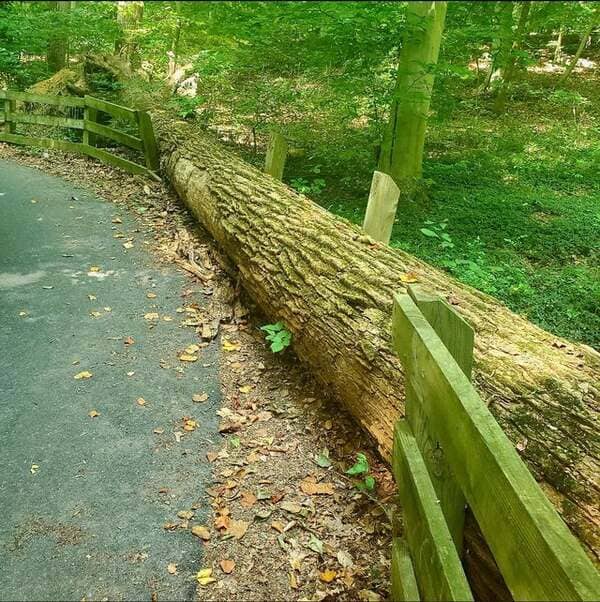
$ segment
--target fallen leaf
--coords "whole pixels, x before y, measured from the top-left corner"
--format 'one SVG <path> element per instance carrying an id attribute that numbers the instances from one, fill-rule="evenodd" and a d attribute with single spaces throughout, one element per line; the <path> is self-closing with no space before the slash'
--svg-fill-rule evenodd
<path id="1" fill-rule="evenodd" d="M 36 474 L 37 470 L 41 467 L 40 466 L 36 464 L 32 464 L 30 470 L 31 474 Z"/>
<path id="2" fill-rule="evenodd" d="M 154 434 L 160 435 L 164 433 L 164 429 L 160 428 L 155 428 L 153 431 Z"/>
<path id="3" fill-rule="evenodd" d="M 100 414 L 99 412 L 95 410 L 91 410 L 88 414 L 92 418 L 100 416 Z"/>
<path id="4" fill-rule="evenodd" d="M 347 551 L 339 550 L 336 557 L 340 565 L 344 568 L 348 568 L 352 567 L 354 563 L 352 557 Z"/>
<path id="5" fill-rule="evenodd" d="M 323 483 L 317 483 L 307 479 L 305 479 L 300 483 L 300 487 L 303 492 L 308 495 L 333 495 L 334 491 L 333 488 L 333 484 L 329 482 Z"/>
<path id="6" fill-rule="evenodd" d="M 212 568 L 205 568 L 198 571 L 196 577 L 197 581 L 201 586 L 205 586 L 212 583 L 216 582 L 216 579 L 212 577 Z"/>
<path id="7" fill-rule="evenodd" d="M 184 421 L 183 429 L 186 431 L 191 432 L 195 430 L 198 424 L 195 420 L 189 419 Z"/>
<path id="8" fill-rule="evenodd" d="M 253 388 L 251 385 L 247 385 L 240 387 L 239 390 L 241 393 L 246 394 L 251 392 Z"/>
<path id="9" fill-rule="evenodd" d="M 167 322 L 173 321 L 173 318 L 167 315 L 164 315 L 162 319 Z"/>
<path id="10" fill-rule="evenodd" d="M 241 494 L 241 498 L 242 496 L 241 502 L 240 502 L 243 507 L 248 508 L 252 507 L 257 501 L 257 497 L 251 492 L 247 491 L 242 491 Z"/>
<path id="11" fill-rule="evenodd" d="M 240 540 L 246 533 L 250 523 L 240 520 L 234 520 L 232 519 L 227 529 L 227 533 L 233 535 L 236 539 Z"/>
<path id="12" fill-rule="evenodd" d="M 185 353 L 181 353 L 179 356 L 180 361 L 191 362 L 195 362 L 198 360 L 198 356 Z"/>
<path id="13" fill-rule="evenodd" d="M 210 533 L 209 529 L 205 526 L 201 525 L 194 525 L 191 530 L 192 534 L 196 536 L 205 541 L 208 541 L 210 538 Z"/>
<path id="14" fill-rule="evenodd" d="M 209 396 L 207 393 L 197 393 L 199 394 L 194 394 L 192 397 L 193 402 L 199 403 L 207 401 Z"/>
<path id="15" fill-rule="evenodd" d="M 97 300 L 97 297 L 95 295 L 89 294 L 88 293 L 88 298 L 90 301 Z"/>
<path id="16" fill-rule="evenodd" d="M 167 570 L 169 574 L 173 575 L 177 574 L 177 565 L 174 563 L 169 563 L 167 566 Z"/>
<path id="17" fill-rule="evenodd" d="M 194 354 L 198 352 L 200 348 L 197 344 L 191 344 L 185 349 L 185 353 L 190 354 Z"/>
<path id="18" fill-rule="evenodd" d="M 207 458 L 210 463 L 214 462 L 219 456 L 219 454 L 215 452 L 207 452 L 206 455 Z"/>
<path id="19" fill-rule="evenodd" d="M 220 566 L 222 570 L 225 574 L 229 574 L 232 573 L 235 567 L 235 562 L 229 559 L 225 559 L 220 561 Z"/>
<path id="20" fill-rule="evenodd" d="M 300 504 L 293 502 L 287 501 L 280 504 L 280 508 L 294 514 L 299 514 L 302 510 L 302 506 L 301 508 Z"/>
<path id="21" fill-rule="evenodd" d="M 406 272 L 408 273 L 400 274 L 400 281 L 407 284 L 410 283 L 414 283 L 418 282 L 418 278 L 416 274 L 413 272 Z"/>
<path id="22" fill-rule="evenodd" d="M 147 298 L 152 299 L 156 298 L 158 296 L 155 293 L 151 292 L 147 293 Z"/>
<path id="23" fill-rule="evenodd" d="M 294 589 L 298 589 L 298 584 L 296 575 L 294 571 L 290 571 L 288 576 L 289 578 L 289 583 L 291 588 Z"/>
<path id="24" fill-rule="evenodd" d="M 146 405 L 147 401 L 142 397 L 141 397 L 137 399 L 136 402 L 139 406 L 142 406 Z"/>
<path id="25" fill-rule="evenodd" d="M 102 271 L 101 267 L 97 266 L 91 266 L 88 271 L 94 273 L 100 272 Z"/>
<path id="26" fill-rule="evenodd" d="M 337 577 L 337 573 L 334 571 L 330 569 L 320 573 L 319 576 L 320 580 L 326 583 L 330 583 L 331 582 Z"/>
<path id="27" fill-rule="evenodd" d="M 177 516 L 180 518 L 187 520 L 191 520 L 195 515 L 194 511 L 188 510 L 177 511 Z"/>
<path id="28" fill-rule="evenodd" d="M 74 379 L 78 380 L 87 379 L 91 378 L 93 375 L 91 372 L 87 371 L 82 371 L 74 376 Z"/>
<path id="29" fill-rule="evenodd" d="M 274 521 L 271 523 L 271 527 L 280 533 L 283 533 L 285 528 L 285 525 L 280 521 Z"/>
<path id="30" fill-rule="evenodd" d="M 122 222 L 121 218 L 119 217 L 115 217 L 110 221 L 115 224 L 121 224 Z"/>
<path id="31" fill-rule="evenodd" d="M 98 318 L 96 317 L 101 317 L 101 312 L 97 311 L 91 311 L 90 314 L 93 317 Z"/>
<path id="32" fill-rule="evenodd" d="M 127 336 L 123 341 L 125 345 L 133 345 L 135 341 L 134 340 L 131 336 Z"/>
<path id="33" fill-rule="evenodd" d="M 126 249 L 130 249 L 134 247 L 134 243 L 130 241 L 126 241 L 122 246 Z"/>
<path id="34" fill-rule="evenodd" d="M 158 320 L 159 318 L 159 314 L 155 312 L 149 312 L 144 315 L 144 319 L 149 320 Z"/>
<path id="35" fill-rule="evenodd" d="M 223 339 L 222 346 L 223 350 L 227 352 L 239 351 L 241 348 L 241 343 L 237 342 L 231 342 L 227 339 Z"/>
<path id="36" fill-rule="evenodd" d="M 324 550 L 323 546 L 323 542 L 319 539 L 313 534 L 311 534 L 311 536 L 307 545 L 308 545 L 309 549 L 310 549 L 322 555 Z"/>

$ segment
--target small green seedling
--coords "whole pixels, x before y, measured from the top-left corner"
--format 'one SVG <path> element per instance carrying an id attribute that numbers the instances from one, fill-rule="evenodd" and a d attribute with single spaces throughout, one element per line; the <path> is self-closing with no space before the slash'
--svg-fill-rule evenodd
<path id="1" fill-rule="evenodd" d="M 273 353 L 277 353 L 282 351 L 290 345 L 292 341 L 292 334 L 281 321 L 274 324 L 268 324 L 260 328 L 266 332 L 266 340 L 271 343 L 270 348 Z"/>
<path id="2" fill-rule="evenodd" d="M 366 490 L 369 491 L 373 491 L 375 487 L 375 481 L 374 477 L 368 474 L 370 469 L 368 461 L 364 453 L 358 453 L 356 463 L 346 471 L 346 474 L 356 477 L 359 477 L 363 480 L 358 480 L 355 484 L 356 488 L 362 491 Z"/>

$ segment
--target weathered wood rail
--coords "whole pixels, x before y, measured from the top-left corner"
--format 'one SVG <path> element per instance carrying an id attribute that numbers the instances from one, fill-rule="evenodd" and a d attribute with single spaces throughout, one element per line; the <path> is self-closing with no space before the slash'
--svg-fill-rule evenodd
<path id="1" fill-rule="evenodd" d="M 145 111 L 136 110 L 90 96 L 80 97 L 43 95 L 10 90 L 0 90 L 0 120 L 3 124 L 0 134 L 0 142 L 54 149 L 88 155 L 108 164 L 122 169 L 130 173 L 146 175 L 158 179 L 157 172 L 159 168 L 159 155 L 150 117 Z M 82 131 L 82 142 L 52 138 L 30 136 L 17 133 L 17 124 L 24 124 L 67 128 Z M 98 137 L 113 141 L 143 154 L 145 166 L 99 147 Z M 78 112 L 82 117 L 36 114 L 30 112 L 31 105 L 44 105 Z M 104 113 L 113 118 L 119 119 L 134 126 L 137 131 L 137 135 L 122 131 L 116 127 L 99 123 L 99 113 Z M 17 103 L 22 103 L 21 111 Z"/>
<path id="2" fill-rule="evenodd" d="M 406 376 L 406 417 L 397 422 L 394 433 L 393 466 L 404 514 L 404 536 L 394 539 L 392 555 L 392 595 L 394 600 L 472 600 L 473 596 L 461 560 L 464 513 L 467 504 L 476 519 L 508 588 L 515 600 L 600 600 L 600 577 L 593 564 L 557 513 L 470 382 L 474 331 L 444 300 L 423 293 L 418 287 L 408 287 L 408 293 L 395 295 L 392 324 L 394 347 L 403 365 Z"/>

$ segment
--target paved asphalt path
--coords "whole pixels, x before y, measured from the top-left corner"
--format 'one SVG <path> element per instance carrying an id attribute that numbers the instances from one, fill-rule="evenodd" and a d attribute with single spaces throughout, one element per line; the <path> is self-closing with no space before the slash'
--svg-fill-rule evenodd
<path id="1" fill-rule="evenodd" d="M 198 340 L 193 330 L 179 327 L 183 315 L 175 310 L 192 299 L 203 305 L 202 290 L 183 300 L 180 292 L 189 285 L 178 271 L 157 265 L 143 241 L 151 239 L 146 232 L 133 233 L 136 223 L 126 212 L 62 180 L 10 162 L 0 161 L 0 510 L 0 600 L 149 600 L 154 591 L 159 601 L 193 599 L 195 587 L 194 573 L 202 566 L 202 543 L 187 530 L 165 531 L 162 524 L 178 521 L 176 513 L 197 504 L 195 523 L 202 523 L 209 513 L 203 493 L 210 477 L 205 454 L 218 435 L 215 413 L 218 403 L 217 342 L 201 352 L 199 361 L 185 364 L 177 359 L 177 352 Z M 177 442 L 173 432 L 180 431 L 184 415 L 198 420 L 199 427 Z M 118 230 L 135 237 L 134 249 L 123 249 L 123 240 L 112 237 Z M 157 311 L 162 319 L 152 329 L 143 315 Z M 192 403 L 192 394 L 204 392 L 211 396 L 207 404 Z M 94 374 L 89 380 L 75 380 L 73 376 L 86 369 Z M 168 574 L 167 564 L 177 563 L 177 575 Z M 111 221 L 118 213 L 124 223 L 115 225 Z M 125 346 L 123 338 L 133 336 L 134 344 Z M 135 402 L 140 396 L 148 401 L 144 407 Z M 162 320 L 164 313 L 174 318 L 170 323 Z M 89 417 L 90 410 L 101 412 L 99 417 Z M 101 272 L 88 271 L 93 265 L 102 268 Z M 146 298 L 149 291 L 158 295 L 155 299 Z"/>

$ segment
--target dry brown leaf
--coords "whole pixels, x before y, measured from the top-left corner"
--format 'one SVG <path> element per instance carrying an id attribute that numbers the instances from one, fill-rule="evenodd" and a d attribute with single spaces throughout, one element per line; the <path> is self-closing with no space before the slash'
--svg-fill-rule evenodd
<path id="1" fill-rule="evenodd" d="M 300 487 L 303 492 L 308 495 L 333 495 L 334 491 L 333 484 L 329 482 L 323 483 L 317 483 L 312 481 L 307 478 L 300 483 Z"/>
<path id="2" fill-rule="evenodd" d="M 212 583 L 216 582 L 216 579 L 212 577 L 212 568 L 204 568 L 197 572 L 196 578 L 198 582 L 201 586 L 205 586 Z"/>
<path id="3" fill-rule="evenodd" d="M 126 336 L 123 341 L 125 345 L 133 345 L 135 341 L 134 340 L 131 336 Z"/>
<path id="4" fill-rule="evenodd" d="M 225 574 L 229 574 L 232 573 L 235 567 L 235 561 L 229 559 L 225 559 L 220 561 L 220 566 L 222 570 Z"/>
<path id="5" fill-rule="evenodd" d="M 199 394 L 194 394 L 192 397 L 193 402 L 199 403 L 204 402 L 208 400 L 209 396 L 207 393 L 197 393 Z"/>
<path id="6" fill-rule="evenodd" d="M 174 563 L 169 563 L 167 566 L 167 570 L 169 574 L 173 575 L 177 574 L 177 565 Z"/>
<path id="7" fill-rule="evenodd" d="M 191 520 L 195 515 L 194 511 L 188 510 L 177 511 L 177 516 L 180 518 L 187 520 Z"/>
<path id="8" fill-rule="evenodd" d="M 144 315 L 144 319 L 149 320 L 158 320 L 159 318 L 159 314 L 156 312 L 149 312 Z"/>
<path id="9" fill-rule="evenodd" d="M 146 405 L 147 401 L 142 397 L 141 397 L 136 400 L 137 405 L 142 406 Z"/>
<path id="10" fill-rule="evenodd" d="M 205 526 L 201 525 L 194 525 L 191 530 L 192 534 L 196 536 L 205 541 L 208 541 L 210 538 L 210 533 L 209 529 Z"/>
<path id="11" fill-rule="evenodd" d="M 233 535 L 236 539 L 240 540 L 246 533 L 250 523 L 240 520 L 234 520 L 232 519 L 227 529 L 227 533 Z"/>
<path id="12" fill-rule="evenodd" d="M 148 292 L 146 296 L 147 298 L 152 299 L 156 298 L 158 296 L 154 293 L 152 292 Z"/>
<path id="13" fill-rule="evenodd" d="M 184 421 L 183 429 L 186 431 L 190 432 L 195 430 L 198 425 L 197 421 L 196 421 L 192 419 L 188 419 Z"/>
<path id="14" fill-rule="evenodd" d="M 271 527 L 280 533 L 283 533 L 285 528 L 285 525 L 280 521 L 274 521 L 271 523 Z"/>
<path id="15" fill-rule="evenodd" d="M 94 418 L 100 416 L 100 414 L 99 412 L 95 410 L 91 410 L 88 414 L 91 418 Z"/>
<path id="16" fill-rule="evenodd" d="M 418 278 L 416 274 L 413 272 L 408 272 L 404 274 L 400 274 L 400 281 L 407 284 L 411 283 L 415 283 L 418 282 Z"/>
<path id="17" fill-rule="evenodd" d="M 182 361 L 189 362 L 195 362 L 198 360 L 198 356 L 194 355 L 191 355 L 184 352 L 179 355 L 179 359 Z"/>
<path id="18" fill-rule="evenodd" d="M 253 387 L 250 385 L 245 385 L 241 387 L 239 387 L 239 391 L 244 394 L 250 393 L 252 391 Z"/>
<path id="19" fill-rule="evenodd" d="M 251 492 L 247 491 L 242 491 L 241 494 L 241 498 L 242 496 L 241 502 L 240 502 L 243 507 L 248 508 L 252 507 L 257 501 L 257 497 Z"/>

